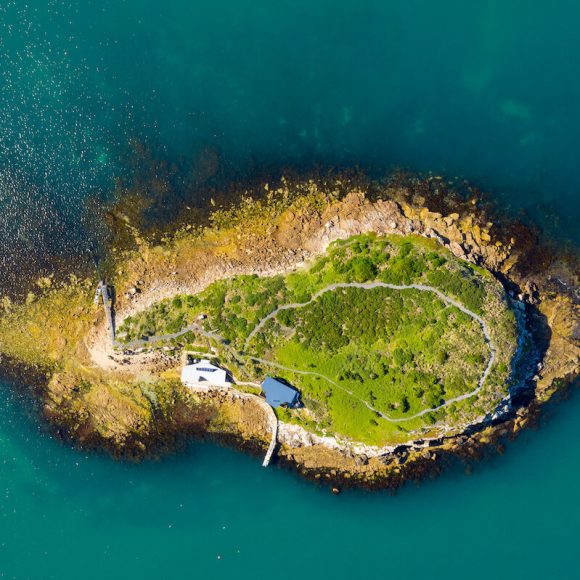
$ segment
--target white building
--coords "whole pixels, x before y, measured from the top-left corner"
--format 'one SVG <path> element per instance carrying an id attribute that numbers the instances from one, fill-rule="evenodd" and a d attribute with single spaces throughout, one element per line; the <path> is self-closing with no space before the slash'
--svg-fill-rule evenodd
<path id="1" fill-rule="evenodd" d="M 201 387 L 205 386 L 209 388 L 210 386 L 227 387 L 231 385 L 231 382 L 227 375 L 226 371 L 213 364 L 208 359 L 204 359 L 191 364 L 189 364 L 183 367 L 181 375 L 182 383 L 187 386 L 192 386 Z"/>

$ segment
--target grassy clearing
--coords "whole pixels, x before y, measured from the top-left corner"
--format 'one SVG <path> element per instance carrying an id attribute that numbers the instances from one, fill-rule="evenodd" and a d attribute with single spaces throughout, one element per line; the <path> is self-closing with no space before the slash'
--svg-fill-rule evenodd
<path id="1" fill-rule="evenodd" d="M 287 379 L 301 387 L 303 395 L 320 403 L 328 412 L 331 425 L 338 432 L 361 438 L 368 442 L 383 443 L 387 435 L 391 441 L 406 431 L 435 423 L 438 419 L 432 414 L 400 423 L 389 423 L 360 403 L 365 400 L 374 409 L 394 419 L 410 417 L 426 409 L 439 407 L 446 400 L 473 391 L 476 387 L 490 355 L 481 328 L 473 319 L 428 293 L 414 290 L 400 291 L 378 288 L 371 290 L 349 288 L 323 294 L 320 298 L 303 308 L 281 311 L 284 322 L 270 320 L 249 348 L 261 357 L 301 371 L 318 373 L 329 379 L 287 372 Z"/>
<path id="2" fill-rule="evenodd" d="M 485 366 L 489 352 L 478 324 L 472 318 L 427 292 L 379 288 L 371 290 L 349 288 L 323 294 L 305 307 L 282 311 L 253 337 L 244 354 L 264 358 L 295 369 L 320 373 L 356 395 L 351 396 L 322 378 L 281 371 L 245 361 L 243 372 L 256 381 L 268 373 L 284 376 L 300 389 L 307 411 L 285 412 L 290 420 L 369 443 L 382 444 L 407 440 L 411 431 L 431 432 L 438 424 L 458 425 L 491 411 L 506 392 L 516 340 L 516 325 L 501 286 L 488 272 L 458 259 L 432 241 L 417 237 L 361 235 L 334 244 L 308 268 L 279 277 L 241 276 L 216 282 L 196 296 L 176 296 L 126 320 L 119 330 L 125 341 L 177 332 L 203 317 L 204 329 L 221 334 L 235 351 L 244 351 L 246 340 L 258 322 L 282 304 L 309 302 L 315 293 L 334 283 L 381 281 L 393 284 L 423 284 L 433 286 L 486 319 L 497 349 L 496 363 L 480 396 L 401 423 L 388 423 L 359 401 L 363 401 L 393 418 L 409 417 L 426 408 L 434 408 L 449 399 L 474 390 Z M 204 340 L 190 331 L 172 342 L 176 347 Z M 225 355 L 226 348 L 217 342 L 213 345 Z"/>

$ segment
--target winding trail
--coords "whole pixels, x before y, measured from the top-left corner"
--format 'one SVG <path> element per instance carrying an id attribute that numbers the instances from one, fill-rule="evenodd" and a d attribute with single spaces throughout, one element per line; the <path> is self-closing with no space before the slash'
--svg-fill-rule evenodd
<path id="1" fill-rule="evenodd" d="M 235 353 L 241 358 L 247 358 L 256 362 L 298 374 L 315 376 L 321 378 L 360 402 L 383 419 L 392 423 L 399 423 L 415 419 L 453 404 L 474 397 L 481 391 L 495 360 L 495 349 L 492 342 L 488 326 L 482 317 L 467 308 L 456 300 L 447 296 L 439 290 L 431 286 L 418 284 L 402 285 L 391 284 L 379 281 L 365 283 L 338 283 L 332 284 L 316 292 L 306 303 L 291 303 L 279 306 L 259 321 L 247 337 L 244 344 L 245 352 L 250 341 L 264 326 L 268 321 L 274 318 L 280 311 L 305 307 L 326 293 L 344 288 L 356 288 L 368 290 L 379 288 L 385 288 L 393 290 L 413 290 L 433 293 L 445 303 L 456 308 L 476 321 L 480 326 L 484 335 L 490 354 L 487 364 L 476 388 L 472 391 L 447 400 L 439 406 L 425 409 L 411 416 L 399 418 L 393 418 L 383 413 L 355 395 L 352 391 L 340 385 L 328 377 L 319 373 L 291 368 L 269 360 L 251 356 L 240 352 Z M 168 340 L 179 337 L 190 331 L 198 332 L 204 336 L 218 341 L 225 345 L 225 339 L 217 333 L 204 330 L 201 325 L 194 323 L 176 333 L 153 336 L 146 340 L 139 339 L 123 345 L 123 348 L 135 348 L 141 346 L 146 346 L 162 340 Z"/>
<path id="2" fill-rule="evenodd" d="M 283 310 L 301 308 L 308 305 L 325 293 L 343 288 L 358 288 L 363 289 L 386 288 L 396 290 L 415 290 L 433 293 L 444 302 L 455 307 L 472 318 L 481 326 L 485 339 L 490 351 L 490 357 L 476 388 L 472 391 L 447 400 L 442 404 L 436 407 L 425 409 L 411 416 L 400 418 L 392 418 L 373 407 L 366 401 L 358 397 L 349 390 L 322 374 L 309 371 L 303 371 L 284 366 L 269 360 L 245 355 L 252 360 L 298 374 L 316 376 L 321 378 L 355 398 L 369 409 L 385 420 L 395 423 L 411 420 L 441 409 L 454 403 L 468 399 L 476 395 L 481 391 L 495 360 L 495 351 L 487 324 L 479 315 L 464 306 L 456 300 L 451 298 L 432 286 L 416 284 L 404 285 L 397 285 L 377 281 L 368 283 L 335 283 L 324 288 L 315 293 L 308 302 L 286 304 L 278 307 L 266 316 L 260 320 L 246 339 L 244 346 L 245 350 L 250 340 L 265 324 Z"/>
<path id="3" fill-rule="evenodd" d="M 151 336 L 147 339 L 137 339 L 125 344 L 122 344 L 117 341 L 115 344 L 125 349 L 133 349 L 153 344 L 160 341 L 167 340 L 171 340 L 179 337 L 190 331 L 197 332 L 207 338 L 218 340 L 220 342 L 224 342 L 224 338 L 219 334 L 209 331 L 205 331 L 202 326 L 196 323 L 193 323 L 177 332 L 169 334 Z"/>

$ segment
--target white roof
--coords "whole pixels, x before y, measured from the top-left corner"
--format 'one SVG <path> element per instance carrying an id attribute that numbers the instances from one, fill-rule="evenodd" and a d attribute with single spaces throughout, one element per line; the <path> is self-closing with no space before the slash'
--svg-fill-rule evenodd
<path id="1" fill-rule="evenodd" d="M 225 386 L 231 383 L 227 376 L 227 372 L 206 359 L 203 359 L 193 364 L 184 366 L 181 375 L 181 379 L 184 384 L 203 385 L 210 385 Z"/>
<path id="2" fill-rule="evenodd" d="M 207 359 L 202 359 L 197 362 L 186 366 L 194 367 L 192 368 L 200 369 L 203 367 L 209 369 L 210 371 L 215 370 L 223 370 L 219 367 L 215 365 Z"/>

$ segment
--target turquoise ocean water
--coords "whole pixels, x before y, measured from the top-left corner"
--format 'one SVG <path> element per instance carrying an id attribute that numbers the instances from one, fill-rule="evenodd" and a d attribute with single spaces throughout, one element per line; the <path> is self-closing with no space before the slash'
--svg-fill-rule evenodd
<path id="1" fill-rule="evenodd" d="M 509 212 L 530 214 L 554 237 L 579 241 L 580 180 L 577 169 L 580 114 L 578 3 L 571 1 L 389 1 L 217 0 L 213 2 L 130 0 L 0 0 L 0 265 L 3 278 L 14 274 L 34 250 L 46 258 L 73 251 L 90 233 L 80 215 L 86 197 L 111 198 L 115 176 L 129 179 L 144 168 L 130 155 L 137 141 L 168 168 L 171 201 L 195 199 L 197 183 L 224 183 L 290 167 L 305 171 L 315 166 L 360 166 L 375 175 L 395 166 L 466 178 L 491 191 Z M 25 413 L 18 386 L 0 381 L 0 578 L 345 578 L 358 577 L 437 578 L 578 578 L 576 557 L 580 523 L 580 462 L 576 440 L 580 403 L 578 395 L 554 408 L 540 430 L 525 434 L 502 455 L 479 464 L 469 477 L 458 467 L 435 481 L 406 488 L 396 496 L 350 492 L 335 496 L 276 468 L 262 469 L 259 461 L 227 449 L 193 443 L 185 453 L 157 463 L 127 465 L 72 450 L 46 436 L 37 420 Z M 199 169 L 200 155 L 212 170 Z"/>

